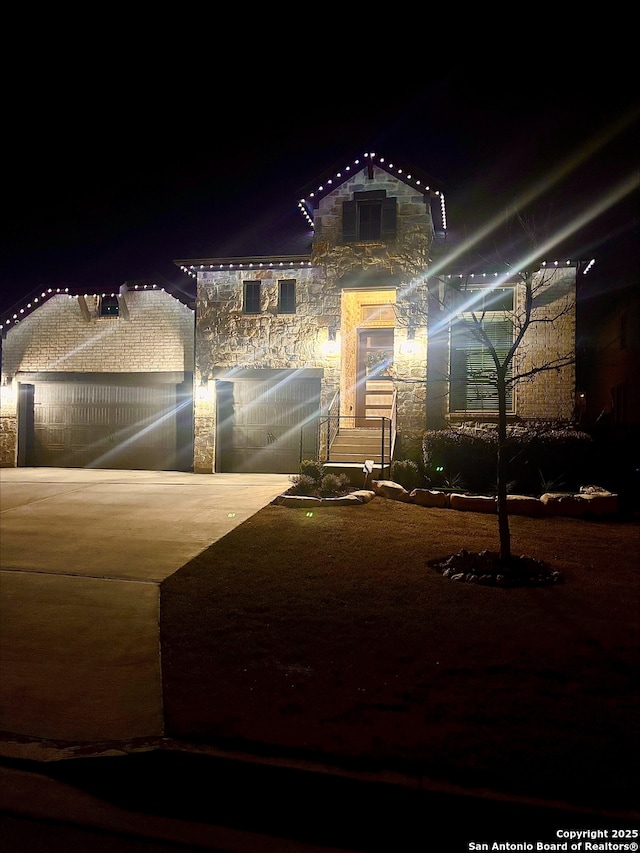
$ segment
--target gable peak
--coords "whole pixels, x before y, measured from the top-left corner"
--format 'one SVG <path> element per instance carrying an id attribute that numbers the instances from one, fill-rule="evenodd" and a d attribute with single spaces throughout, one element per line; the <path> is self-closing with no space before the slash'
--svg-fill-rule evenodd
<path id="1" fill-rule="evenodd" d="M 434 181 L 375 152 L 366 152 L 341 169 L 328 174 L 326 178 L 307 187 L 303 195 L 298 202 L 298 208 L 308 224 L 313 228 L 313 209 L 321 198 L 328 194 L 341 184 L 357 175 L 361 170 L 367 170 L 372 179 L 374 167 L 377 166 L 403 182 L 414 187 L 419 192 L 439 200 L 443 229 L 446 230 L 446 211 L 443 190 L 434 185 Z"/>

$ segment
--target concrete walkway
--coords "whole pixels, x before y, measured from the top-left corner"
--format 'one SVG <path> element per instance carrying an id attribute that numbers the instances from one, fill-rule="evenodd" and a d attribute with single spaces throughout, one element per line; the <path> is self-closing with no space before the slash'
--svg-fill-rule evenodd
<path id="1" fill-rule="evenodd" d="M 0 474 L 0 731 L 27 737 L 79 742 L 162 736 L 163 726 L 159 634 L 159 598 L 160 582 L 271 501 L 289 486 L 288 475 L 195 475 L 190 473 L 41 468 L 1 469 Z"/>

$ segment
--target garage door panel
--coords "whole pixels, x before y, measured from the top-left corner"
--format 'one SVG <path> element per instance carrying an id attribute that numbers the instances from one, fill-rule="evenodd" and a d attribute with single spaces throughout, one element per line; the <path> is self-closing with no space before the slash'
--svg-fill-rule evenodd
<path id="1" fill-rule="evenodd" d="M 110 385 L 92 385 L 75 382 L 63 383 L 36 383 L 34 394 L 34 420 L 32 445 L 27 454 L 27 464 L 39 466 L 124 468 L 158 470 L 175 468 L 177 444 L 176 423 L 176 388 L 170 384 L 150 387 Z"/>
<path id="2" fill-rule="evenodd" d="M 217 381 L 217 470 L 235 472 L 276 473 L 293 473 L 298 471 L 302 455 L 314 456 L 316 452 L 316 436 L 320 402 L 320 379 L 302 379 L 287 378 L 269 382 L 258 380 Z"/>

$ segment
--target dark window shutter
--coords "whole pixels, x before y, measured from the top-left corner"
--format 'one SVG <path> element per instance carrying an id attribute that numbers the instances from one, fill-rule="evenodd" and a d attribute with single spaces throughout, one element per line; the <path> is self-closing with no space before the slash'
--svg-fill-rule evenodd
<path id="1" fill-rule="evenodd" d="M 343 201 L 342 224 L 342 233 L 344 241 L 355 241 L 357 238 L 357 207 L 355 201 Z"/>
<path id="2" fill-rule="evenodd" d="M 381 239 L 386 240 L 395 239 L 397 230 L 397 203 L 395 198 L 387 198 L 382 201 L 382 210 Z"/>

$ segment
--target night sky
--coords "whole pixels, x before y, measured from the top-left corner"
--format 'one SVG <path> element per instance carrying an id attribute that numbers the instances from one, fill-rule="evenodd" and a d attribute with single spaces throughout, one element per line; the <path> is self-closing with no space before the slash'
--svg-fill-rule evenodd
<path id="1" fill-rule="evenodd" d="M 174 259 L 268 254 L 286 250 L 292 235 L 303 246 L 306 231 L 296 206 L 303 187 L 327 176 L 371 150 L 438 181 L 445 189 L 451 234 L 468 235 L 486 218 L 503 212 L 569 162 L 575 166 L 546 189 L 527 210 L 559 230 L 621 186 L 637 187 L 557 246 L 557 256 L 597 258 L 591 287 L 603 289 L 637 275 L 638 115 L 635 80 L 626 78 L 614 64 L 557 60 L 517 74 L 508 62 L 442 63 L 429 59 L 416 64 L 416 73 L 340 81 L 315 74 L 313 58 L 300 68 L 289 63 L 263 62 L 258 72 L 229 88 L 225 67 L 208 55 L 198 61 L 142 55 L 53 67 L 35 82 L 8 94 L 11 125 L 5 155 L 4 208 L 0 261 L 0 309 L 2 313 L 42 286 L 116 290 L 125 280 L 148 279 L 163 287 L 191 291 L 194 283 L 173 264 Z"/>

